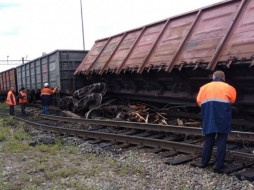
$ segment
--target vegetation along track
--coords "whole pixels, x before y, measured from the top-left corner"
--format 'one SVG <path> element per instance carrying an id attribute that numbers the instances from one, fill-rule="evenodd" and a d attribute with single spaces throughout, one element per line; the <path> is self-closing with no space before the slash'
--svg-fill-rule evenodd
<path id="1" fill-rule="evenodd" d="M 145 147 L 149 147 L 154 148 L 153 152 L 157 153 L 165 157 L 169 157 L 167 163 L 174 165 L 181 164 L 192 161 L 192 165 L 196 166 L 200 166 L 200 159 L 202 147 L 201 128 L 187 127 L 183 127 L 171 125 L 146 124 L 142 123 L 128 122 L 109 120 L 88 119 L 64 117 L 49 115 L 48 116 L 44 115 L 21 117 L 18 115 L 13 117 L 38 129 L 61 135 L 75 136 L 87 140 L 93 139 L 95 143 L 100 144 L 102 147 L 110 149 L 115 148 L 123 148 L 132 147 L 138 144 L 138 148 Z M 254 133 L 247 132 L 234 131 L 230 134 L 226 161 L 230 167 L 221 172 L 224 173 L 229 174 L 233 173 L 240 178 L 251 180 L 254 180 L 254 168 L 251 168 L 254 164 L 253 144 L 254 138 Z M 73 123 L 79 123 L 83 128 L 78 125 L 73 125 Z M 216 149 L 214 151 L 215 154 Z"/>

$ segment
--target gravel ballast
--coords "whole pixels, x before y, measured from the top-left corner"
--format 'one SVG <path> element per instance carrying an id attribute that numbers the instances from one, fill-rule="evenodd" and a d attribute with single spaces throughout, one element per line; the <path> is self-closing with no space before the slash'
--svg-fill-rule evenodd
<path id="1" fill-rule="evenodd" d="M 212 167 L 207 169 L 203 169 L 192 167 L 188 164 L 176 166 L 171 166 L 164 163 L 165 159 L 144 149 L 138 150 L 131 150 L 125 151 L 119 154 L 102 149 L 97 145 L 92 145 L 87 142 L 83 142 L 78 139 L 68 137 L 62 140 L 64 145 L 57 153 L 44 152 L 33 147 L 29 150 L 22 153 L 1 153 L 2 169 L 3 169 L 2 178 L 3 187 L 11 187 L 14 189 L 97 189 L 155 189 L 172 189 L 186 190 L 193 189 L 198 190 L 202 189 L 213 190 L 250 190 L 254 188 L 253 182 L 239 180 L 234 176 L 230 176 L 218 174 L 212 172 Z M 74 144 L 76 147 L 69 146 Z"/>

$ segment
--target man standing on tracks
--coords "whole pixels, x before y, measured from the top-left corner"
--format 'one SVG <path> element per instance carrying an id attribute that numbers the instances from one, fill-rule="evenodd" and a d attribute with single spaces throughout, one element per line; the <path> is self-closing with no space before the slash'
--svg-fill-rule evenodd
<path id="1" fill-rule="evenodd" d="M 226 168 L 224 163 L 226 152 L 226 146 L 228 134 L 231 132 L 232 112 L 231 104 L 235 102 L 236 98 L 236 89 L 225 82 L 225 75 L 223 71 L 217 71 L 213 73 L 213 81 L 201 87 L 199 92 L 197 96 L 197 102 L 200 107 L 201 105 L 202 123 L 202 132 L 205 137 L 205 141 L 203 146 L 202 157 L 202 167 L 207 167 L 212 156 L 212 152 L 216 137 L 217 152 L 216 153 L 216 161 L 214 171 L 217 172 L 222 172 L 220 171 Z"/>
<path id="2" fill-rule="evenodd" d="M 24 87 L 22 87 L 20 91 L 18 96 L 19 98 L 19 103 L 21 108 L 21 112 L 23 116 L 24 115 L 26 114 L 25 109 L 27 102 L 27 94 Z"/>
<path id="3" fill-rule="evenodd" d="M 49 112 L 48 109 L 51 103 L 51 95 L 56 92 L 56 88 L 57 90 L 56 86 L 53 90 L 51 89 L 50 88 L 48 83 L 44 83 L 44 87 L 41 91 L 41 97 L 43 109 L 42 113 L 48 115 Z"/>
<path id="4" fill-rule="evenodd" d="M 16 98 L 14 94 L 14 87 L 11 87 L 7 95 L 6 103 L 9 105 L 9 111 L 10 115 L 13 115 L 14 117 L 14 107 L 16 104 Z"/>

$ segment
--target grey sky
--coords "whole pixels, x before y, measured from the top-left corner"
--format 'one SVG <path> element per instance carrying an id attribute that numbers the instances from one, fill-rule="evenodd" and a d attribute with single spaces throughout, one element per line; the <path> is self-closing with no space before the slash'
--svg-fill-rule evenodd
<path id="1" fill-rule="evenodd" d="M 6 60 L 8 55 L 8 60 L 16 60 L 24 57 L 31 60 L 41 56 L 43 52 L 49 53 L 57 49 L 83 49 L 81 24 L 80 5 L 80 0 L 0 0 L 0 60 Z M 83 13 L 85 37 L 85 44 L 87 51 L 91 48 L 95 41 L 102 38 L 110 36 L 145 25 L 196 9 L 222 1 L 220 0 L 144 0 L 82 0 L 83 6 Z M 0 72 L 15 66 L 6 66 L 0 65 Z"/>

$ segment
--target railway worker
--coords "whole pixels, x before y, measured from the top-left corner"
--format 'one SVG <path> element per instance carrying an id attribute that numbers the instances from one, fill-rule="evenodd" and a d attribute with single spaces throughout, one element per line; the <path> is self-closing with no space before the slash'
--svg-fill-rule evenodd
<path id="1" fill-rule="evenodd" d="M 44 87 L 45 88 L 41 89 L 41 97 L 43 109 L 42 113 L 47 115 L 49 113 L 48 110 L 49 105 L 50 107 L 52 97 L 50 96 L 54 93 L 55 93 L 57 88 L 55 87 L 52 91 L 52 88 L 51 90 L 48 83 L 44 83 Z"/>
<path id="2" fill-rule="evenodd" d="M 10 115 L 13 115 L 14 117 L 14 107 L 16 104 L 16 98 L 14 94 L 14 87 L 11 87 L 7 95 L 6 103 L 9 105 L 9 111 Z"/>
<path id="3" fill-rule="evenodd" d="M 27 98 L 27 94 L 25 89 L 23 86 L 20 91 L 18 96 L 19 98 L 19 102 L 21 109 L 22 116 L 23 115 L 25 115 L 26 114 L 25 110 L 27 102 L 28 102 Z"/>
<path id="4" fill-rule="evenodd" d="M 197 96 L 197 104 L 201 107 L 202 121 L 202 132 L 205 137 L 205 141 L 203 146 L 202 157 L 202 167 L 207 167 L 212 156 L 212 152 L 216 136 L 216 144 L 217 148 L 216 157 L 216 161 L 214 171 L 219 172 L 226 168 L 224 163 L 226 152 L 226 146 L 228 134 L 231 132 L 232 112 L 231 104 L 235 102 L 236 98 L 236 89 L 225 82 L 225 75 L 223 71 L 217 71 L 213 73 L 213 81 L 201 87 Z"/>

